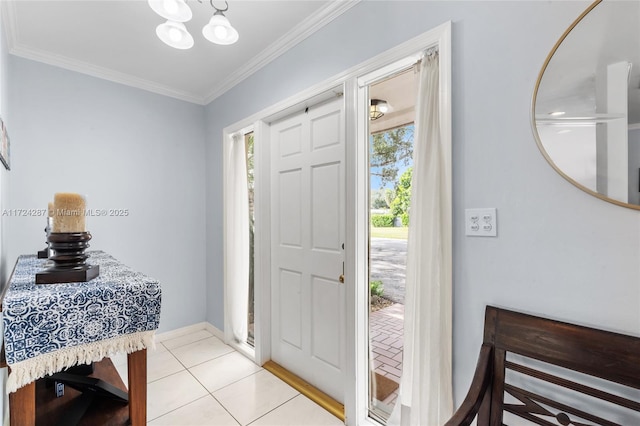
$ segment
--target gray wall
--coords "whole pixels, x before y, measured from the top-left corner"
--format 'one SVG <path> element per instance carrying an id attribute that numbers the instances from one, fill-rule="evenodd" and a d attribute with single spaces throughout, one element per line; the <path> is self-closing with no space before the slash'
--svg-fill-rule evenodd
<path id="1" fill-rule="evenodd" d="M 89 217 L 86 226 L 93 236 L 90 247 L 108 252 L 124 263 L 161 281 L 163 294 L 160 332 L 205 321 L 205 214 L 204 107 L 32 61 L 11 56 L 9 65 L 11 114 L 12 162 L 10 193 L 10 207 L 16 209 L 45 208 L 55 192 L 76 192 L 88 195 L 88 209 L 129 209 L 128 217 Z M 34 253 L 45 246 L 44 217 L 11 217 L 6 220 L 8 256 L 12 264 L 20 253 Z"/>
<path id="2" fill-rule="evenodd" d="M 492 304 L 584 324 L 640 335 L 640 213 L 606 203 L 578 190 L 553 171 L 537 149 L 529 120 L 531 96 L 540 67 L 559 36 L 591 2 L 400 2 L 364 1 L 206 107 L 207 133 L 207 319 L 220 329 L 223 325 L 221 129 L 450 19 L 453 23 L 453 141 L 454 247 L 454 380 L 456 400 L 459 404 L 470 382 L 480 347 L 484 306 Z M 469 238 L 464 236 L 464 208 L 495 206 L 498 210 L 498 238 Z M 373 28 L 380 31 L 372 38 Z"/>

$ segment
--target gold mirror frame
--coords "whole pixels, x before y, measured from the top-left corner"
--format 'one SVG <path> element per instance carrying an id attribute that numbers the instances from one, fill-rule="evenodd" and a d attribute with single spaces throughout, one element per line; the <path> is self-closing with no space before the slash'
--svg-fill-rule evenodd
<path id="1" fill-rule="evenodd" d="M 536 115 L 536 103 L 541 82 L 544 74 L 551 60 L 560 46 L 576 26 L 592 11 L 604 0 L 595 0 L 567 29 L 556 43 L 548 55 L 538 76 L 532 98 L 531 105 L 531 124 L 536 143 L 543 156 L 556 172 L 572 184 L 583 191 L 598 198 L 613 204 L 636 210 L 640 210 L 640 205 L 627 203 L 605 196 L 582 185 L 568 175 L 558 167 L 549 155 L 543 145 L 537 128 Z"/>

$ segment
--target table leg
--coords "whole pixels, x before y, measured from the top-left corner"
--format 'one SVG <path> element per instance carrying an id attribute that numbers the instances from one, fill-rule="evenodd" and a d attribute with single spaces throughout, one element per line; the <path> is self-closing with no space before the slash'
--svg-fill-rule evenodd
<path id="1" fill-rule="evenodd" d="M 131 426 L 146 426 L 147 392 L 147 363 L 146 348 L 138 351 L 128 354 L 128 379 L 129 401 L 129 414 Z"/>
<path id="2" fill-rule="evenodd" d="M 35 393 L 36 385 L 35 381 L 20 388 L 15 392 L 9 395 L 10 403 L 10 426 L 34 426 L 36 417 L 35 400 Z"/>

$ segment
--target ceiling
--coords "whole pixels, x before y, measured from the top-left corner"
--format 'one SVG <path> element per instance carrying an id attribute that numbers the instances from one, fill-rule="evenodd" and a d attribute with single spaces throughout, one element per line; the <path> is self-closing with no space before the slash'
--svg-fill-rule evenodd
<path id="1" fill-rule="evenodd" d="M 374 134 L 383 131 L 399 127 L 414 122 L 415 118 L 415 105 L 418 91 L 417 82 L 417 78 L 418 74 L 414 71 L 413 67 L 397 75 L 370 86 L 370 99 L 377 99 L 387 101 L 390 110 L 380 118 L 370 121 L 370 133 Z"/>
<path id="2" fill-rule="evenodd" d="M 154 13 L 145 0 L 107 0 L 43 1 L 2 1 L 3 26 L 6 30 L 8 47 L 11 54 L 43 62 L 195 103 L 207 104 L 270 62 L 278 56 L 356 4 L 359 0 L 332 1 L 322 0 L 231 0 L 226 15 L 241 37 L 236 44 L 225 46 L 212 44 L 203 37 L 201 31 L 215 11 L 207 1 L 186 0 L 193 13 L 192 21 L 184 23 L 196 42 L 190 50 L 180 50 L 169 47 L 156 37 L 155 28 L 166 20 Z M 213 3 L 219 8 L 225 8 L 225 2 L 217 0 Z"/>

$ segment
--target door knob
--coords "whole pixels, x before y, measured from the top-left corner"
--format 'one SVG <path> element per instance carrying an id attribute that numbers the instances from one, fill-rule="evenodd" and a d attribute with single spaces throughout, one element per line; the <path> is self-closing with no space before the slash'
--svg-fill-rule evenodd
<path id="1" fill-rule="evenodd" d="M 344 283 L 344 276 L 342 273 L 339 277 L 339 281 L 340 283 Z"/>

